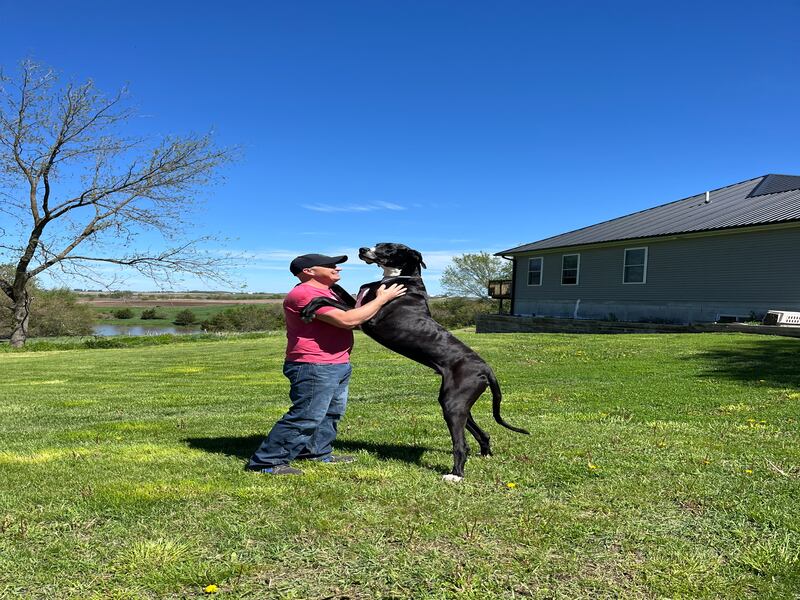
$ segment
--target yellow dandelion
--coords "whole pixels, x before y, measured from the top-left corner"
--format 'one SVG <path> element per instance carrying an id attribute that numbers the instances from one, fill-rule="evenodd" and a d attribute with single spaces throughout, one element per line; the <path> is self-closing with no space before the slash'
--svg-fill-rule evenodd
<path id="1" fill-rule="evenodd" d="M 513 489 L 517 487 L 517 484 L 513 482 L 508 482 L 505 486 L 509 489 Z"/>
<path id="2" fill-rule="evenodd" d="M 751 469 L 745 469 L 745 474 L 750 475 L 754 474 L 753 473 L 753 470 Z"/>
<path id="3" fill-rule="evenodd" d="M 590 462 L 588 464 L 588 469 L 591 471 L 596 471 L 599 467 L 596 465 Z"/>
<path id="4" fill-rule="evenodd" d="M 218 592 L 218 586 L 214 584 L 210 584 L 204 588 L 204 592 L 208 594 L 213 594 Z"/>

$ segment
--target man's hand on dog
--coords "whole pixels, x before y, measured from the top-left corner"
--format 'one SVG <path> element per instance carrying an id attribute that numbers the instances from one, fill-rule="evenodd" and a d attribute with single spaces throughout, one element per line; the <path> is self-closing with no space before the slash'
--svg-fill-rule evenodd
<path id="1" fill-rule="evenodd" d="M 384 304 L 398 297 L 405 295 L 406 291 L 406 287 L 398 283 L 395 283 L 387 288 L 385 284 L 382 284 L 376 291 L 376 299 L 380 300 Z"/>

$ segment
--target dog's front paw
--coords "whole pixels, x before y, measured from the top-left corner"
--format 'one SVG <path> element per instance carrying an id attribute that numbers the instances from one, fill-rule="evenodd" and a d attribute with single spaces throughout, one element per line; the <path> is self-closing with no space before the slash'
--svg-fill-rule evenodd
<path id="1" fill-rule="evenodd" d="M 457 475 L 451 474 L 447 474 L 442 477 L 443 481 L 445 481 L 451 483 L 457 483 L 462 481 L 463 477 Z"/>

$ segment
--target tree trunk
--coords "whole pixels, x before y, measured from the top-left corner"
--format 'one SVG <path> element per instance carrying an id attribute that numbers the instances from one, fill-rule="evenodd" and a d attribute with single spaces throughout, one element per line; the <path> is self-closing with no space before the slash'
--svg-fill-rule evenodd
<path id="1" fill-rule="evenodd" d="M 14 317 L 13 324 L 13 328 L 10 342 L 12 347 L 18 348 L 24 345 L 28 335 L 30 307 L 30 298 L 26 290 L 16 296 L 15 301 L 12 308 Z"/>

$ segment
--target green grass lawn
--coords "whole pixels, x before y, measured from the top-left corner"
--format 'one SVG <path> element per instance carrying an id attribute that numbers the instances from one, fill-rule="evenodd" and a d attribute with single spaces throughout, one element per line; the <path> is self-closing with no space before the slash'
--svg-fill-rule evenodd
<path id="1" fill-rule="evenodd" d="M 348 413 L 340 428 L 340 451 L 359 455 L 355 465 L 306 465 L 304 477 L 269 477 L 243 471 L 244 462 L 287 405 L 287 385 L 281 373 L 284 336 L 279 334 L 130 348 L 0 353 L 0 476 L 0 597 L 61 598 L 201 598 L 205 585 L 217 584 L 219 598 L 796 598 L 800 592 L 800 360 L 800 340 L 739 334 L 583 336 L 458 334 L 493 365 L 504 390 L 503 414 L 510 423 L 530 429 L 530 437 L 509 432 L 492 422 L 488 393 L 474 408 L 475 419 L 493 436 L 495 457 L 469 459 L 464 483 L 453 485 L 440 480 L 451 464 L 450 443 L 436 400 L 439 379 L 430 371 L 388 351 L 358 333 Z"/>

